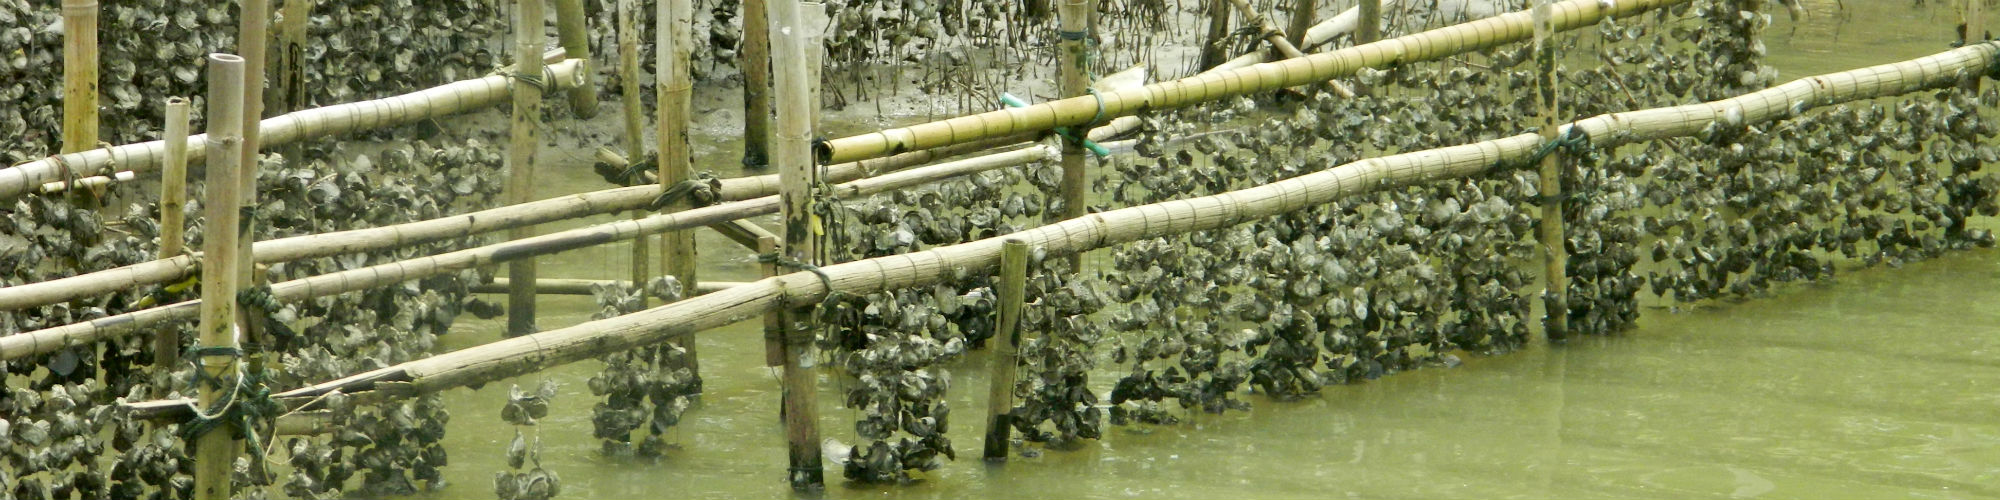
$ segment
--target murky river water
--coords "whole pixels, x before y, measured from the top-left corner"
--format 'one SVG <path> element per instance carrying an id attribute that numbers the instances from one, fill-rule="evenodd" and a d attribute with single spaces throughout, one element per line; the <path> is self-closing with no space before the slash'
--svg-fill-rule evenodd
<path id="1" fill-rule="evenodd" d="M 961 459 L 909 486 L 849 485 L 830 467 L 828 496 L 904 498 L 1129 497 L 1166 498 L 1491 497 L 1886 497 L 1975 498 L 2000 496 L 2000 306 L 2000 252 L 1978 249 L 1896 269 L 1851 271 L 1828 283 L 1784 287 L 1771 297 L 1718 303 L 1686 313 L 1649 308 L 1637 329 L 1612 338 L 1592 338 L 1495 357 L 1470 356 L 1459 368 L 1416 370 L 1357 385 L 1329 387 L 1318 397 L 1286 404 L 1252 396 L 1254 411 L 1196 415 L 1177 426 L 1116 428 L 1082 449 L 989 465 L 978 460 L 987 358 L 982 350 L 951 367 L 956 424 L 950 430 Z M 784 451 L 776 374 L 763 367 L 761 326 L 753 322 L 704 333 L 699 337 L 707 394 L 670 437 L 680 446 L 662 461 L 604 458 L 590 432 L 591 397 L 583 383 L 599 366 L 582 362 L 518 380 L 525 387 L 551 377 L 567 386 L 541 426 L 544 465 L 562 475 L 568 498 L 785 497 Z M 1780 17 L 1766 39 L 1783 79 L 1927 55 L 1947 48 L 1953 13 L 1911 7 L 1909 0 L 1848 0 L 1840 13 L 1827 1 L 1806 0 L 1818 13 L 1802 25 Z M 512 432 L 498 417 L 508 384 L 446 393 L 450 407 L 448 487 L 432 496 L 486 498 Z M 629 247 L 611 245 L 541 259 L 543 277 L 622 279 L 628 273 Z M 711 231 L 700 232 L 704 279 L 742 281 L 757 276 L 747 253 Z M 604 188 L 577 151 L 545 152 L 565 164 L 544 168 L 543 197 Z M 736 131 L 710 124 L 697 133 L 702 168 L 735 175 Z M 580 323 L 595 307 L 592 298 L 545 296 L 539 323 L 547 329 Z M 832 406 L 839 398 L 830 377 L 821 387 L 823 434 L 853 443 L 854 412 Z M 464 318 L 441 347 L 459 349 L 496 339 L 500 323 Z"/>

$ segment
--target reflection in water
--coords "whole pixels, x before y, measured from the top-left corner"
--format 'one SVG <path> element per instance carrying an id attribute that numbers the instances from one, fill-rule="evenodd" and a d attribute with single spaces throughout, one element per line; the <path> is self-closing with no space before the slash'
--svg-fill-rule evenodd
<path id="1" fill-rule="evenodd" d="M 1328 387 L 1320 397 L 1289 403 L 1252 397 L 1257 409 L 1223 415 L 1194 414 L 1174 426 L 1114 428 L 1085 448 L 993 465 L 962 458 L 913 486 L 864 486 L 832 481 L 828 497 L 961 498 L 1061 497 L 1065 498 L 1592 497 L 1913 497 L 2000 497 L 2000 424 L 1993 419 L 2000 395 L 2000 309 L 1984 305 L 2000 302 L 2000 252 L 1981 249 L 1901 268 L 1850 272 L 1832 283 L 1788 287 L 1769 297 L 1722 303 L 1683 314 L 1650 308 L 1638 329 L 1617 337 L 1577 339 L 1562 349 L 1539 347 L 1500 357 L 1469 356 L 1459 369 L 1423 369 L 1357 385 Z M 681 447 L 659 463 L 600 456 L 591 430 L 585 381 L 599 366 L 583 362 L 522 379 L 522 386 L 550 377 L 568 386 L 544 425 L 544 464 L 562 474 L 570 498 L 785 497 L 784 452 L 776 376 L 763 366 L 760 328 L 753 321 L 701 335 L 708 394 L 670 438 Z M 1855 1 L 1805 0 L 1813 15 L 1795 26 L 1779 8 L 1768 41 L 1773 61 L 1788 78 L 1926 55 L 1945 48 L 1952 13 L 1910 8 L 1907 0 Z M 443 497 L 485 497 L 503 464 L 506 433 L 498 414 L 508 383 L 494 383 L 476 391 L 449 391 L 452 463 Z M 549 277 L 623 279 L 630 251 L 616 246 L 574 251 L 540 261 Z M 705 278 L 746 281 L 756 276 L 747 254 L 712 232 L 700 232 Z M 983 415 L 984 356 L 975 354 L 949 368 L 957 378 L 949 401 L 960 415 Z M 842 380 L 831 375 L 822 381 L 823 434 L 854 443 L 854 411 L 834 406 Z M 696 139 L 705 168 L 736 175 L 724 152 L 741 150 L 731 131 L 709 128 Z M 542 326 L 581 323 L 595 307 L 587 297 L 543 297 Z M 499 323 L 465 319 L 443 343 L 456 350 L 495 339 Z M 602 188 L 586 173 L 548 182 L 544 196 Z M 950 432 L 965 457 L 981 442 L 977 419 L 965 419 Z M 549 170 L 588 172 L 582 155 L 570 155 L 574 163 Z"/>

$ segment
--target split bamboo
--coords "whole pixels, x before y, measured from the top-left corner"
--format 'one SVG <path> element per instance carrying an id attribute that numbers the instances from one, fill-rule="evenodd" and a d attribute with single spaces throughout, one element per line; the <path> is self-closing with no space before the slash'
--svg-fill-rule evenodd
<path id="1" fill-rule="evenodd" d="M 511 76 L 497 75 L 462 81 L 388 98 L 316 108 L 265 119 L 259 126 L 261 144 L 272 146 L 351 132 L 397 126 L 493 106 L 503 101 L 508 95 Z M 65 179 L 70 172 L 94 172 L 115 167 L 126 171 L 141 172 L 157 167 L 164 158 L 165 148 L 163 140 L 75 152 L 0 169 L 0 202 L 9 202 L 47 183 Z M 553 88 L 566 88 L 575 85 L 582 64 L 576 61 L 564 61 L 548 68 L 555 77 Z M 206 135 L 190 137 L 190 161 L 204 160 Z"/>
<path id="2" fill-rule="evenodd" d="M 239 199 L 241 151 L 243 144 L 245 60 L 237 55 L 209 54 L 206 122 L 209 136 L 217 139 L 206 144 L 208 198 L 213 201 L 205 204 L 207 227 L 215 229 L 205 233 L 198 346 L 206 349 L 233 350 L 238 348 L 236 299 L 239 275 L 239 206 L 231 201 Z M 233 439 L 234 426 L 226 421 L 197 438 L 194 451 L 195 498 L 230 498 L 232 493 L 231 474 L 241 443 Z M 240 374 L 239 357 L 223 352 L 211 352 L 200 357 L 199 364 L 213 383 L 200 386 L 199 403 L 203 413 L 220 419 L 232 401 L 223 398 L 234 391 L 219 384 L 235 384 Z"/>
<path id="3" fill-rule="evenodd" d="M 63 22 L 64 62 L 63 125 L 61 151 L 66 154 L 97 148 L 99 129 L 99 64 L 98 31 L 100 6 L 97 0 L 61 0 Z"/>
<path id="4" fill-rule="evenodd" d="M 1545 335 L 1550 343 L 1566 342 L 1568 310 L 1567 306 L 1566 251 L 1564 244 L 1562 188 L 1563 159 L 1560 154 L 1549 154 L 1539 161 L 1539 190 L 1541 201 L 1540 236 L 1544 257 Z M 1548 39 L 1552 36 L 1551 0 L 1536 0 L 1532 12 L 1534 24 L 1534 56 L 1537 83 L 1535 93 L 1541 136 L 1544 142 L 1551 143 L 1559 139 L 1559 110 L 1557 106 L 1556 51 L 1554 42 Z"/>
<path id="5" fill-rule="evenodd" d="M 1203 70 L 1212 69 L 1226 61 L 1228 35 L 1231 31 L 1230 26 L 1231 8 L 1228 4 L 1229 0 L 1209 0 L 1207 6 L 1209 18 L 1209 23 L 1207 35 L 1203 48 L 1201 66 Z"/>
<path id="6" fill-rule="evenodd" d="M 645 155 L 644 111 L 640 96 L 639 33 L 637 0 L 618 0 L 616 14 L 623 119 L 625 158 L 641 159 Z M 649 237 L 641 236 L 631 243 L 630 283 L 645 284 L 650 278 L 648 259 Z M 647 212 L 635 209 L 632 214 L 633 219 L 643 218 Z M 642 296 L 640 300 L 642 306 L 648 305 L 650 299 Z"/>
<path id="7" fill-rule="evenodd" d="M 1029 255 L 1029 245 L 1023 239 L 1009 238 L 1003 241 L 1000 263 L 996 329 L 992 340 L 996 346 L 992 354 L 991 378 L 989 383 L 987 428 L 984 443 L 983 458 L 989 461 L 1003 461 L 1007 458 L 1011 437 L 1009 416 L 1012 410 L 1018 357 L 1019 333 L 1019 319 L 1024 308 L 1026 273 Z"/>
<path id="8" fill-rule="evenodd" d="M 659 188 L 654 193 L 661 193 L 675 185 L 694 178 L 690 137 L 692 94 L 693 0 L 659 0 L 658 4 L 660 28 L 656 30 L 656 68 L 665 78 L 656 80 L 659 111 L 657 147 Z M 699 288 L 698 255 L 694 230 L 665 232 L 661 236 L 660 268 L 663 273 L 674 276 L 686 287 Z M 685 352 L 690 371 L 700 374 L 699 349 L 693 338 L 676 341 Z M 685 199 L 665 207 L 667 213 L 682 211 L 693 206 Z"/>
<path id="9" fill-rule="evenodd" d="M 539 85 L 516 85 L 513 89 L 513 107 L 510 113 L 511 139 L 507 164 L 509 175 L 506 191 L 509 204 L 523 204 L 534 200 L 534 172 L 539 140 L 538 131 L 542 93 Z M 516 12 L 516 79 L 539 80 L 543 73 L 543 62 L 540 56 L 545 34 L 543 0 L 518 0 Z M 522 259 L 509 262 L 508 275 L 515 285 L 508 299 L 506 336 L 528 335 L 535 330 L 536 296 L 533 287 L 536 275 L 536 262 L 532 259 Z M 509 239 L 517 241 L 533 237 L 535 233 L 533 225 L 509 229 Z"/>
<path id="10" fill-rule="evenodd" d="M 770 0 L 769 7 L 769 33 L 773 66 L 773 90 L 777 124 L 770 152 L 774 166 L 779 170 L 781 210 L 784 223 L 782 255 L 790 261 L 812 267 L 824 263 L 816 250 L 825 233 L 811 209 L 821 200 L 819 190 L 821 169 L 815 163 L 811 145 L 811 86 L 807 80 L 804 28 L 798 0 Z M 819 443 L 816 361 L 812 348 L 813 319 L 809 309 L 775 310 L 783 335 L 783 418 L 786 428 L 790 468 L 787 476 L 794 490 L 805 491 L 820 490 L 825 484 Z"/>
<path id="11" fill-rule="evenodd" d="M 167 99 L 164 130 L 167 149 L 167 156 L 162 173 L 160 213 L 160 249 L 158 257 L 162 259 L 178 256 L 184 251 L 186 180 L 187 139 L 190 125 L 190 103 L 186 99 L 176 97 Z M 154 365 L 170 371 L 178 367 L 180 346 L 178 330 L 174 328 L 162 328 L 156 335 L 153 355 Z"/>
<path id="12" fill-rule="evenodd" d="M 1265 185 L 1214 195 L 1112 210 L 994 238 L 824 267 L 826 282 L 813 272 L 798 272 L 627 315 L 480 345 L 280 393 L 276 397 L 294 405 L 337 390 L 360 398 L 378 388 L 395 390 L 387 397 L 404 397 L 485 383 L 660 342 L 743 321 L 785 307 L 815 304 L 834 291 L 851 295 L 930 285 L 953 278 L 953 269 L 992 270 L 998 263 L 1006 238 L 1018 238 L 1058 255 L 1146 239 L 1220 228 L 1308 208 L 1383 189 L 1481 174 L 1527 161 L 1544 142 L 1539 133 L 1525 133 L 1493 140 L 1367 159 Z M 1987 42 L 1913 60 L 1806 78 L 1742 96 L 1711 102 L 1600 115 L 1572 123 L 1595 148 L 1608 149 L 1627 144 L 1694 135 L 1729 115 L 1741 116 L 1744 124 L 1795 117 L 1803 110 L 1956 85 L 1966 72 L 1990 74 L 2000 54 L 2000 43 Z M 131 404 L 137 418 L 168 418 L 186 411 L 183 403 L 170 400 Z"/>
<path id="13" fill-rule="evenodd" d="M 1060 26 L 1060 90 L 1063 97 L 1074 98 L 1086 95 L 1090 71 L 1090 59 L 1086 42 L 1091 32 L 1089 0 L 1059 0 L 1058 15 Z M 1062 162 L 1063 173 L 1061 189 L 1065 209 L 1059 213 L 1050 213 L 1046 219 L 1053 220 L 1075 218 L 1087 213 L 1087 168 L 1083 145 L 1078 141 L 1065 141 L 1063 145 Z M 1083 259 L 1081 253 L 1068 256 L 1070 272 L 1083 273 Z"/>
<path id="14" fill-rule="evenodd" d="M 644 285 L 644 283 L 635 284 L 628 281 L 548 278 L 537 279 L 535 286 L 538 294 L 551 295 L 594 295 L 593 287 L 608 286 L 635 287 Z M 470 292 L 479 294 L 509 293 L 511 283 L 507 278 L 497 277 L 490 283 L 475 284 L 470 287 Z M 743 284 L 740 282 L 709 281 L 692 290 L 695 295 L 710 293 Z"/>
<path id="15" fill-rule="evenodd" d="M 1360 0 L 1357 7 L 1358 17 L 1354 37 L 1357 45 L 1362 44 L 1373 43 L 1381 38 L 1381 9 L 1383 0 Z"/>
<path id="16" fill-rule="evenodd" d="M 1358 69 L 1427 61 L 1525 39 L 1533 34 L 1527 13 L 1516 12 L 1370 44 L 1230 70 L 1207 73 L 1175 81 L 1149 85 L 1142 88 L 1067 99 L 1021 108 L 1007 109 L 831 140 L 823 144 L 820 153 L 823 162 L 844 162 L 1028 131 L 1044 131 L 1063 126 L 1075 126 L 1098 119 L 1100 98 L 1104 117 L 1119 117 L 1146 111 L 1175 108 L 1220 99 L 1327 81 L 1332 78 L 1350 76 Z M 1662 6 L 1683 3 L 1689 0 L 1627 0 L 1608 4 L 1597 0 L 1568 0 L 1554 6 L 1555 30 L 1567 30 L 1594 25 L 1600 18 L 1632 16 Z"/>
<path id="17" fill-rule="evenodd" d="M 569 104 L 576 118 L 583 119 L 593 118 L 597 115 L 599 106 L 596 86 L 589 65 L 590 57 L 587 17 L 582 0 L 552 0 L 556 10 L 558 36 L 567 58 L 582 61 L 585 67 L 582 72 L 585 83 L 570 88 L 568 92 Z"/>
<path id="18" fill-rule="evenodd" d="M 740 66 L 744 79 L 744 132 L 745 150 L 743 164 L 747 167 L 762 167 L 768 165 L 769 124 L 772 107 L 770 94 L 771 90 L 770 37 L 768 23 L 768 0 L 742 0 L 742 38 L 740 54 L 742 58 Z"/>
<path id="19" fill-rule="evenodd" d="M 1305 41 L 1304 37 L 1314 23 L 1316 0 L 1294 0 L 1289 27 L 1287 31 L 1289 43 L 1295 47 L 1302 47 Z M 1363 0 L 1364 5 L 1368 0 Z"/>

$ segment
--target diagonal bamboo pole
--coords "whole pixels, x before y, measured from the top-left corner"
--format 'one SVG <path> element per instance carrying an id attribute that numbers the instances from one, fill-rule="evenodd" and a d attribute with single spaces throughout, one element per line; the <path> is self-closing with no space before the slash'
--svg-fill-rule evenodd
<path id="1" fill-rule="evenodd" d="M 845 162 L 1029 131 L 1045 131 L 1057 127 L 1081 125 L 1103 116 L 1116 117 L 1327 81 L 1332 78 L 1350 76 L 1360 68 L 1434 60 L 1456 54 L 1528 39 L 1533 31 L 1527 12 L 1517 12 L 1351 48 L 1224 71 L 1207 73 L 1175 81 L 1149 85 L 1142 88 L 1060 100 L 1028 107 L 1007 109 L 831 140 L 822 144 L 819 153 L 823 162 Z M 1689 0 L 1628 0 L 1608 4 L 1595 0 L 1568 0 L 1554 6 L 1555 30 L 1567 30 L 1594 25 L 1600 18 L 1632 16 L 1662 6 L 1683 3 Z"/>

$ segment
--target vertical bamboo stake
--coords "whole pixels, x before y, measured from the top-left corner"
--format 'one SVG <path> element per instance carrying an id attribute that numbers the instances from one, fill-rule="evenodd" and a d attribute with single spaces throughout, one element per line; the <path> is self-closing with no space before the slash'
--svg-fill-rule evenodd
<path id="1" fill-rule="evenodd" d="M 824 2 L 817 0 L 806 0 L 801 3 L 802 27 L 805 31 L 805 47 L 807 62 L 807 79 L 810 89 L 809 93 L 811 101 L 810 120 L 813 131 L 821 130 L 822 92 L 822 78 L 824 66 L 824 39 L 825 31 L 830 22 Z"/>
<path id="2" fill-rule="evenodd" d="M 775 367 L 784 366 L 786 349 L 784 328 L 785 316 L 782 312 L 774 312 L 765 315 L 764 327 L 765 343 L 765 361 L 767 367 Z M 766 235 L 759 238 L 756 250 L 759 255 L 774 255 L 782 250 L 776 237 Z M 764 277 L 772 277 L 784 274 L 776 261 L 767 259 L 761 267 Z"/>
<path id="3" fill-rule="evenodd" d="M 1008 416 L 1011 409 L 1016 369 L 1018 363 L 1019 321 L 1024 305 L 1024 295 L 1029 247 L 1025 240 L 1018 238 L 1008 238 L 1003 242 L 998 289 L 997 327 L 994 337 L 995 347 L 989 389 L 987 430 L 984 449 L 984 459 L 991 461 L 1004 461 L 1007 456 L 1011 431 Z"/>
<path id="4" fill-rule="evenodd" d="M 693 179 L 693 173 L 688 132 L 692 92 L 691 63 L 693 16 L 693 0 L 659 0 L 657 18 L 660 25 L 656 32 L 656 69 L 664 78 L 656 78 L 658 101 L 658 175 L 663 191 L 673 185 Z M 697 250 L 694 230 L 663 232 L 660 256 L 662 272 L 676 277 L 690 296 L 698 286 Z M 696 338 L 692 336 L 684 336 L 676 343 L 686 351 L 690 369 L 699 374 L 699 359 Z M 682 200 L 665 208 L 668 212 L 679 211 L 692 205 Z"/>
<path id="5" fill-rule="evenodd" d="M 187 146 L 189 131 L 190 102 L 184 98 L 174 97 L 168 99 L 166 106 L 166 122 L 164 126 L 166 157 L 162 167 L 162 192 L 160 206 L 161 243 L 158 258 L 165 259 L 182 254 L 184 247 Z M 154 350 L 154 366 L 163 370 L 172 371 L 179 361 L 179 339 L 177 326 L 160 329 L 155 339 Z"/>
<path id="6" fill-rule="evenodd" d="M 781 62 L 773 67 L 778 125 L 772 150 L 774 163 L 779 171 L 781 208 L 785 224 L 783 254 L 788 259 L 809 265 L 818 264 L 816 246 L 821 230 L 811 214 L 819 173 L 811 147 L 810 101 L 803 32 L 798 0 L 774 0 L 770 5 L 770 36 L 773 60 Z M 820 455 L 816 397 L 817 393 L 810 312 L 803 310 L 786 310 L 782 324 L 785 331 L 783 414 L 787 429 L 790 482 L 795 490 L 816 490 L 823 487 L 823 469 Z"/>
<path id="7" fill-rule="evenodd" d="M 1562 205 L 1561 160 L 1556 154 L 1543 157 L 1540 163 L 1541 237 L 1545 258 L 1545 330 L 1548 341 L 1555 343 L 1565 342 L 1567 333 L 1567 287 Z M 1542 138 L 1546 143 L 1558 140 L 1558 112 L 1556 95 L 1555 44 L 1549 39 L 1552 31 L 1551 0 L 1536 0 L 1532 15 L 1535 32 L 1534 43 L 1537 77 L 1537 99 Z"/>
<path id="8" fill-rule="evenodd" d="M 1228 0 L 1209 0 L 1208 11 L 1210 18 L 1207 36 L 1202 55 L 1201 69 L 1206 70 L 1216 67 L 1229 59 L 1225 42 L 1230 32 L 1230 18 L 1232 10 L 1228 4 Z"/>
<path id="9" fill-rule="evenodd" d="M 618 0 L 616 8 L 620 83 L 625 133 L 624 143 L 626 158 L 633 162 L 640 161 L 645 152 L 644 123 L 642 104 L 640 97 L 639 32 L 637 0 Z M 642 235 L 631 241 L 631 281 L 634 287 L 643 289 L 649 277 L 648 252 L 650 237 Z M 631 217 L 636 220 L 646 216 L 645 210 L 635 210 Z M 640 297 L 642 307 L 646 306 L 650 299 L 643 292 Z"/>
<path id="10" fill-rule="evenodd" d="M 576 118 L 587 119 L 597 116 L 599 106 L 596 85 L 590 68 L 589 37 L 586 15 L 582 0 L 554 0 L 557 17 L 558 36 L 568 58 L 582 61 L 584 67 L 579 71 L 583 82 L 569 89 L 569 101 Z M 633 156 L 631 161 L 638 161 L 639 157 Z"/>
<path id="11" fill-rule="evenodd" d="M 70 153 L 95 149 L 98 142 L 99 124 L 98 24 L 99 4 L 96 0 L 62 0 L 64 46 L 64 65 L 63 124 L 61 152 Z"/>
<path id="12" fill-rule="evenodd" d="M 240 186 L 237 201 L 242 212 L 241 229 L 244 236 L 238 240 L 238 258 L 247 263 L 254 262 L 253 251 L 257 182 L 257 173 L 260 166 L 260 132 L 264 106 L 264 92 L 270 17 L 269 0 L 242 0 L 239 22 L 238 46 L 239 54 L 244 60 L 243 109 L 244 128 L 239 173 Z M 252 319 L 264 317 L 265 311 L 255 306 L 240 306 L 238 310 L 238 323 L 252 373 L 261 373 L 263 366 L 263 348 L 266 341 L 262 334 L 262 322 Z M 256 265 L 245 264 L 238 267 L 238 288 L 258 287 L 260 274 L 255 272 Z M 215 201 L 223 198 L 210 197 Z"/>
<path id="13" fill-rule="evenodd" d="M 201 282 L 202 296 L 198 345 L 205 350 L 199 362 L 209 379 L 233 384 L 238 378 L 238 357 L 226 352 L 240 347 L 235 325 L 240 258 L 239 206 L 231 201 L 239 198 L 243 121 L 245 59 L 234 55 L 217 53 L 208 55 L 209 87 L 207 98 L 207 181 L 206 226 Z M 231 474 L 240 443 L 233 439 L 233 425 L 225 423 L 195 439 L 195 498 L 210 499 L 230 498 L 232 490 Z M 198 399 L 203 413 L 213 415 L 223 412 L 221 397 L 232 391 L 210 384 L 202 385 Z"/>
<path id="14" fill-rule="evenodd" d="M 508 204 L 519 204 L 533 200 L 534 169 L 539 141 L 537 125 L 539 121 L 542 93 L 540 85 L 528 82 L 539 82 L 543 77 L 544 8 L 541 0 L 518 0 L 516 27 L 516 82 L 512 85 L 511 142 L 508 163 L 509 167 Z M 510 261 L 508 274 L 510 285 L 507 335 L 512 336 L 532 333 L 535 329 L 536 269 L 535 258 Z M 518 240 L 534 236 L 534 229 L 531 225 L 509 230 L 510 239 Z"/>
<path id="15" fill-rule="evenodd" d="M 268 74 L 268 79 L 276 90 L 266 101 L 268 109 L 274 114 L 282 114 L 303 109 L 306 104 L 304 78 L 303 54 L 308 27 L 307 23 L 313 0 L 287 0 L 283 5 L 280 25 L 276 28 L 277 38 L 275 61 Z M 295 141 L 280 147 L 279 152 L 289 165 L 302 165 L 303 141 Z"/>
<path id="16" fill-rule="evenodd" d="M 1305 48 L 1305 37 L 1307 32 L 1315 22 L 1316 0 L 1295 0 L 1288 32 L 1288 41 L 1296 47 Z"/>
<path id="17" fill-rule="evenodd" d="M 1376 42 L 1381 38 L 1381 0 L 1359 0 L 1357 27 L 1355 34 L 1355 44 L 1358 45 Z"/>
<path id="18" fill-rule="evenodd" d="M 1089 36 L 1089 0 L 1059 0 L 1058 11 L 1061 44 L 1060 81 L 1060 94 L 1066 98 L 1084 95 L 1089 84 L 1090 61 L 1086 40 Z M 1051 218 L 1057 221 L 1083 216 L 1087 202 L 1086 166 L 1082 144 L 1067 140 L 1062 151 L 1063 182 L 1061 187 L 1065 210 Z M 1082 273 L 1082 253 L 1071 253 L 1069 257 L 1071 272 Z"/>
<path id="19" fill-rule="evenodd" d="M 743 33 L 741 55 L 741 69 L 744 79 L 744 127 L 745 152 L 742 164 L 751 167 L 769 166 L 768 145 L 770 138 L 769 122 L 772 111 L 771 96 L 771 63 L 767 0 L 742 0 Z"/>

